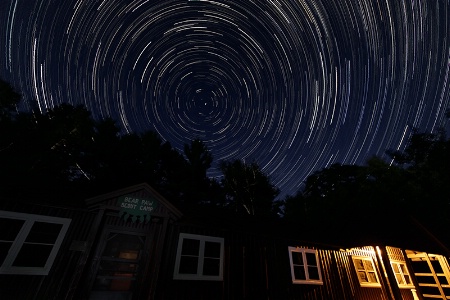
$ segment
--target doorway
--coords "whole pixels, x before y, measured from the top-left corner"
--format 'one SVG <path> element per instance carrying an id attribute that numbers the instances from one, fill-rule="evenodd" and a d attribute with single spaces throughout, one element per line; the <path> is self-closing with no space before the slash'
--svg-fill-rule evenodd
<path id="1" fill-rule="evenodd" d="M 94 300 L 101 300 L 105 299 L 112 300 L 130 300 L 136 291 L 139 277 L 144 264 L 144 251 L 146 243 L 146 238 L 144 234 L 130 232 L 112 231 L 113 230 L 104 232 L 102 242 L 99 246 L 98 256 L 97 254 L 96 272 L 89 299 Z"/>

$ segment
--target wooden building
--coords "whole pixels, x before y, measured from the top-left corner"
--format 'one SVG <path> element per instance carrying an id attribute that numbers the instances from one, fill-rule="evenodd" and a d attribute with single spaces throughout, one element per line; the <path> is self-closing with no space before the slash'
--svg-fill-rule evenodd
<path id="1" fill-rule="evenodd" d="M 87 209 L 48 206 L 16 201 L 1 201 L 0 209 L 0 299 L 175 299 L 374 299 L 401 299 L 406 300 L 429 299 L 450 299 L 450 269 L 446 249 L 425 235 L 416 234 L 414 243 L 399 236 L 389 244 L 378 242 L 368 245 L 337 243 L 340 237 L 329 237 L 302 230 L 277 221 L 266 222 L 225 218 L 218 214 L 205 213 L 185 214 L 145 183 L 86 200 Z"/>

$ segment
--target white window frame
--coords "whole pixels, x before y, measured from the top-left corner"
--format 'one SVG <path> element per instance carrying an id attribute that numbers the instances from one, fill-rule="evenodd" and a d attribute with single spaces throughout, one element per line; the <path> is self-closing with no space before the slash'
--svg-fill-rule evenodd
<path id="1" fill-rule="evenodd" d="M 292 283 L 295 284 L 313 284 L 322 285 L 323 283 L 321 271 L 320 263 L 317 250 L 304 248 L 292 247 L 288 247 L 290 264 Z M 302 253 L 303 262 L 305 262 L 304 269 L 306 279 L 304 280 L 300 280 L 295 278 L 294 266 L 293 261 L 292 254 L 293 252 Z M 319 280 L 314 279 L 310 279 L 309 276 L 308 267 L 309 265 L 306 258 L 306 253 L 311 253 L 315 255 L 317 265 L 316 266 L 318 271 L 319 279 Z"/>
<path id="2" fill-rule="evenodd" d="M 70 219 L 62 218 L 40 215 L 20 213 L 8 211 L 0 211 L 0 218 L 21 220 L 25 221 L 12 243 L 7 255 L 0 267 L 0 274 L 11 274 L 34 275 L 48 275 L 63 240 L 67 231 L 71 221 Z M 44 267 L 24 267 L 12 266 L 29 233 L 32 227 L 35 222 L 61 224 L 62 227 L 48 257 Z"/>
<path id="3" fill-rule="evenodd" d="M 199 280 L 222 281 L 223 279 L 223 271 L 224 249 L 224 238 L 208 236 L 191 234 L 184 233 L 180 233 L 179 238 L 173 278 L 180 280 Z M 200 243 L 199 248 L 199 252 L 197 268 L 197 274 L 188 274 L 180 273 L 179 270 L 181 258 L 183 242 L 184 239 L 189 239 L 198 240 Z M 212 242 L 220 244 L 220 252 L 219 273 L 217 276 L 211 275 L 203 275 L 203 266 L 205 257 L 204 254 L 205 246 L 205 242 Z"/>
<path id="4" fill-rule="evenodd" d="M 414 285 L 412 281 L 412 277 L 411 276 L 408 268 L 406 264 L 406 262 L 402 261 L 391 260 L 391 265 L 393 273 L 399 287 L 402 288 L 414 288 Z M 406 282 L 405 277 L 406 274 L 409 278 L 410 283 L 408 284 L 399 283 L 397 279 L 397 273 L 401 278 L 403 282 Z M 395 272 L 394 265 L 397 265 L 397 270 L 398 268 L 399 272 Z M 401 265 L 403 265 L 404 269 L 401 268 Z"/>
<path id="5" fill-rule="evenodd" d="M 359 282 L 362 287 L 381 287 L 380 279 L 372 257 L 366 256 L 352 256 L 352 259 L 357 278 Z M 364 271 L 366 273 L 366 277 L 369 278 L 368 273 L 374 273 L 377 282 L 367 282 L 361 281 L 359 274 L 360 271 Z M 367 261 L 371 263 L 373 271 L 371 270 L 367 270 L 365 264 L 363 264 L 364 266 L 364 270 L 358 269 L 357 266 L 356 261 L 354 261 L 358 259 L 359 260 Z"/>

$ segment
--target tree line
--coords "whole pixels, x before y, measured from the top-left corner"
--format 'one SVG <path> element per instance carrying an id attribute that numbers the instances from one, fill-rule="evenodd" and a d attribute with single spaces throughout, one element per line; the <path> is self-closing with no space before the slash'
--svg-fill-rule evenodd
<path id="1" fill-rule="evenodd" d="M 201 140 L 194 140 L 189 144 L 185 144 L 181 152 L 165 141 L 153 131 L 146 131 L 141 133 L 121 134 L 119 128 L 113 119 L 96 120 L 85 107 L 66 104 L 58 105 L 44 113 L 37 111 L 25 112 L 16 110 L 21 97 L 6 81 L 0 81 L 0 192 L 2 197 L 25 199 L 32 201 L 70 205 L 82 205 L 85 198 L 131 185 L 145 182 L 152 186 L 170 201 L 182 206 L 203 206 L 218 207 L 240 215 L 277 215 L 277 207 L 273 201 L 280 192 L 256 163 L 246 163 L 240 160 L 220 162 L 221 178 L 208 178 L 207 173 L 213 162 L 213 156 Z"/>
<path id="2" fill-rule="evenodd" d="M 200 139 L 184 145 L 183 151 L 178 151 L 151 130 L 140 133 L 122 134 L 113 119 L 95 120 L 85 107 L 62 104 L 46 112 L 18 112 L 17 107 L 21 97 L 7 82 L 0 81 L 0 193 L 3 198 L 16 198 L 70 205 L 81 205 L 84 198 L 146 181 L 173 203 L 185 207 L 213 207 L 243 216 L 281 217 L 290 222 L 305 224 L 325 220 L 331 224 L 340 220 L 371 211 L 407 214 L 423 220 L 430 219 L 440 224 L 450 224 L 450 141 L 443 129 L 435 133 L 414 132 L 405 151 L 386 151 L 390 159 L 386 161 L 378 157 L 371 158 L 362 166 L 336 164 L 318 171 L 309 176 L 298 193 L 276 201 L 280 191 L 260 168 L 256 162 L 246 163 L 241 160 L 222 161 L 218 164 L 223 175 L 219 178 L 209 178 L 206 173 L 213 163 L 213 156 Z"/>
<path id="3" fill-rule="evenodd" d="M 414 130 L 404 151 L 386 150 L 387 160 L 376 157 L 370 158 L 365 165 L 349 165 L 335 164 L 314 173 L 308 177 L 303 188 L 295 195 L 287 196 L 284 200 L 284 218 L 293 222 L 304 226 L 314 224 L 319 220 L 324 226 L 359 227 L 362 232 L 367 228 L 380 227 L 389 223 L 404 229 L 412 223 L 417 224 L 426 231 L 433 232 L 444 238 L 450 243 L 450 237 L 447 232 L 450 227 L 450 140 L 447 136 L 445 130 L 441 129 L 434 133 L 421 132 Z M 447 113 L 448 121 L 450 113 Z"/>

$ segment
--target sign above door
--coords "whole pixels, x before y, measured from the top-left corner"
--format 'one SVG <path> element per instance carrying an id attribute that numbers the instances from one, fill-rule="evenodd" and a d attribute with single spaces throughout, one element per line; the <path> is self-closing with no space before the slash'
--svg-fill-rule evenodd
<path id="1" fill-rule="evenodd" d="M 118 198 L 117 204 L 120 209 L 119 214 L 120 217 L 126 219 L 130 218 L 134 222 L 144 222 L 146 223 L 150 221 L 151 212 L 155 210 L 158 206 L 158 202 L 154 199 L 150 198 L 138 198 L 131 195 L 126 195 Z"/>

